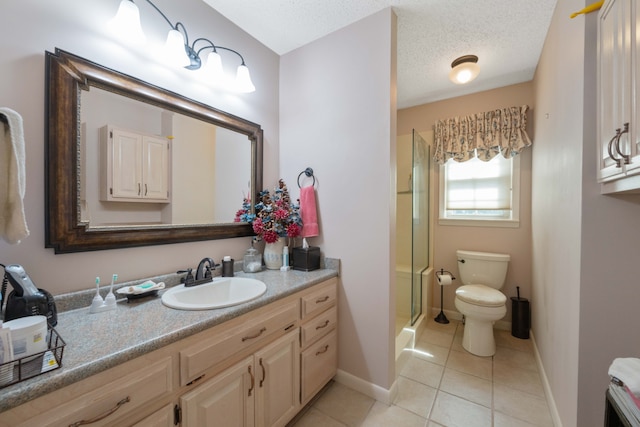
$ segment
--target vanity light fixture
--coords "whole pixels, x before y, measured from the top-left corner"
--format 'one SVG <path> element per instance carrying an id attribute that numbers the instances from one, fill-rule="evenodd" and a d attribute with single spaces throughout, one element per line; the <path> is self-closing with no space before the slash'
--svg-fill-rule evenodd
<path id="1" fill-rule="evenodd" d="M 236 91 L 244 93 L 255 92 L 255 87 L 251 80 L 249 70 L 245 63 L 243 56 L 238 52 L 229 48 L 216 45 L 207 38 L 197 38 L 190 45 L 186 27 L 180 22 L 172 23 L 160 9 L 149 0 L 145 0 L 164 18 L 171 28 L 167 36 L 164 50 L 166 58 L 172 64 L 192 70 L 197 70 L 208 78 L 220 81 L 223 75 L 222 61 L 218 51 L 222 50 L 234 53 L 240 58 L 241 64 L 238 66 L 234 86 Z M 145 37 L 140 24 L 139 8 L 132 0 L 121 0 L 117 14 L 109 23 L 110 27 L 130 43 L 137 44 L 144 44 Z M 205 63 L 202 55 L 210 49 Z"/>
<path id="2" fill-rule="evenodd" d="M 477 66 L 478 57 L 474 55 L 465 55 L 454 60 L 451 64 L 452 69 L 449 74 L 449 79 L 456 84 L 465 84 L 476 78 L 480 71 L 478 64 Z"/>

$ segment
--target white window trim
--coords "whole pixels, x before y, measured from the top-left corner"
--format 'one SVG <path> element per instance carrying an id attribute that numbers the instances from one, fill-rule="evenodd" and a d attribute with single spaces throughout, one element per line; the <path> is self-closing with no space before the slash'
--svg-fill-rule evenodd
<path id="1" fill-rule="evenodd" d="M 519 219 L 520 199 L 520 156 L 518 155 L 512 158 L 512 217 L 511 219 L 503 219 L 485 218 L 471 219 L 467 218 L 461 219 L 445 218 L 445 166 L 440 164 L 439 175 L 439 215 L 438 224 L 448 226 L 462 226 L 485 227 L 519 228 L 520 223 Z"/>

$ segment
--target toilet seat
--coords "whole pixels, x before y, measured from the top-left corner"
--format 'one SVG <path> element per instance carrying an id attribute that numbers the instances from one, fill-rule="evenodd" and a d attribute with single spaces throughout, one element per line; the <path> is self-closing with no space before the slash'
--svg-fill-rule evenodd
<path id="1" fill-rule="evenodd" d="M 468 285 L 460 286 L 456 291 L 456 297 L 469 304 L 488 307 L 497 307 L 504 306 L 506 302 L 506 296 L 496 289 L 483 285 L 476 284 L 474 285 Z"/>

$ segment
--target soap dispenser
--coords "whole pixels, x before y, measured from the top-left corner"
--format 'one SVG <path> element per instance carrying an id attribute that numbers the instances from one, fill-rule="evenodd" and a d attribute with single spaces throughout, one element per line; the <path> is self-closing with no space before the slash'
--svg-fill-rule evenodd
<path id="1" fill-rule="evenodd" d="M 262 267 L 262 254 L 257 250 L 253 247 L 255 239 L 252 239 L 251 243 L 251 247 L 246 251 L 243 260 L 243 271 L 246 273 L 253 273 L 261 271 Z"/>

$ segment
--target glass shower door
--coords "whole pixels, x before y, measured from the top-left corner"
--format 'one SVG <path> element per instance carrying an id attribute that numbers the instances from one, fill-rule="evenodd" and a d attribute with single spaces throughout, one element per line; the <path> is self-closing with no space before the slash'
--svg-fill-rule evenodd
<path id="1" fill-rule="evenodd" d="M 429 258 L 429 185 L 430 163 L 430 147 L 422 136 L 413 129 L 412 134 L 412 181 L 411 185 L 412 195 L 412 247 L 411 286 L 411 325 L 415 323 L 422 312 L 422 272 L 428 268 Z"/>

